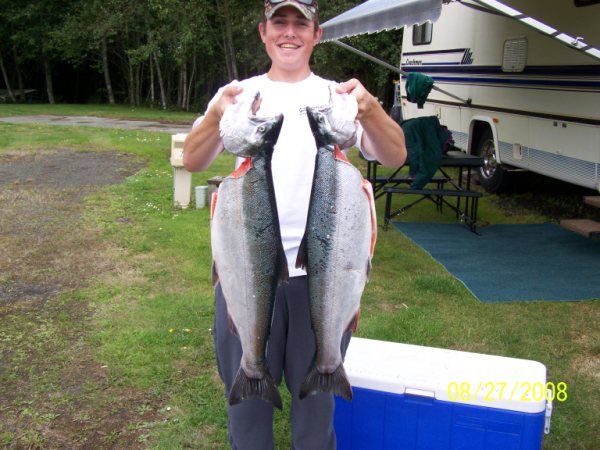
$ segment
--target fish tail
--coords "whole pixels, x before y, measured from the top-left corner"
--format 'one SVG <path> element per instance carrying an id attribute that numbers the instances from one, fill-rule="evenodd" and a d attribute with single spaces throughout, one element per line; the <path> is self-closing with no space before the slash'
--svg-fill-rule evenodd
<path id="1" fill-rule="evenodd" d="M 281 410 L 282 408 L 282 401 L 278 390 L 268 370 L 261 379 L 248 377 L 241 366 L 233 383 L 229 397 L 229 404 L 232 405 L 238 404 L 246 399 L 255 398 L 259 398 L 272 403 L 276 407 Z"/>
<path id="2" fill-rule="evenodd" d="M 352 400 L 352 389 L 344 368 L 343 363 L 332 373 L 320 373 L 314 365 L 307 375 L 300 389 L 299 398 L 302 399 L 309 395 L 319 392 L 329 392 L 334 394 L 347 400 Z"/>

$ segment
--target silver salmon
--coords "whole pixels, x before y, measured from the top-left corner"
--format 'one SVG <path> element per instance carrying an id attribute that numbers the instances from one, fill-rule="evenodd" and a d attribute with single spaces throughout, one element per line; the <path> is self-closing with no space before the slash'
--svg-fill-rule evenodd
<path id="1" fill-rule="evenodd" d="M 347 399 L 352 399 L 352 389 L 344 369 L 341 345 L 343 334 L 357 324 L 362 293 L 369 274 L 376 235 L 376 223 L 373 194 L 370 183 L 363 179 L 358 169 L 351 164 L 335 143 L 345 142 L 351 136 L 339 132 L 340 127 L 332 128 L 335 104 L 330 109 L 307 109 L 307 115 L 318 147 L 305 235 L 301 244 L 296 265 L 307 269 L 311 319 L 316 342 L 316 352 L 314 361 L 301 387 L 299 395 L 300 399 L 319 391 L 330 392 Z"/>
<path id="2" fill-rule="evenodd" d="M 250 398 L 260 398 L 273 404 L 281 410 L 282 404 L 280 395 L 267 366 L 266 347 L 270 331 L 277 285 L 288 278 L 287 262 L 281 240 L 271 169 L 271 159 L 283 122 L 283 116 L 260 118 L 255 116 L 258 93 L 251 105 L 241 103 L 229 106 L 224 115 L 225 122 L 221 122 L 221 131 L 226 149 L 236 154 L 247 156 L 242 165 L 232 174 L 223 180 L 212 203 L 211 239 L 213 260 L 213 284 L 220 283 L 222 288 L 233 332 L 239 336 L 243 353 L 241 358 L 240 367 L 229 394 L 229 403 L 233 405 Z M 235 144 L 235 149 L 226 146 Z"/>

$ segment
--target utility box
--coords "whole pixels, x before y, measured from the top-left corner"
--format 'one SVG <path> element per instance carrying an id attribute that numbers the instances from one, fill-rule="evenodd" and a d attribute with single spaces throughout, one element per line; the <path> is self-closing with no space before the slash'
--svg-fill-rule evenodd
<path id="1" fill-rule="evenodd" d="M 174 205 L 183 208 L 187 208 L 191 201 L 191 196 L 192 182 L 191 173 L 186 170 L 183 166 L 183 145 L 187 135 L 186 133 L 179 133 L 172 136 L 170 161 L 173 168 L 173 174 L 174 186 L 173 191 Z"/>
<path id="2" fill-rule="evenodd" d="M 215 176 L 207 180 L 208 190 L 208 199 L 212 199 L 213 193 L 217 192 L 220 185 L 224 178 L 223 176 Z"/>
<path id="3" fill-rule="evenodd" d="M 357 338 L 352 338 L 346 356 L 344 365 L 353 389 L 353 398 L 350 402 L 337 397 L 334 420 L 338 450 L 458 450 L 541 450 L 544 431 L 549 432 L 553 394 L 548 389 L 545 366 L 538 362 L 526 360 Z"/>

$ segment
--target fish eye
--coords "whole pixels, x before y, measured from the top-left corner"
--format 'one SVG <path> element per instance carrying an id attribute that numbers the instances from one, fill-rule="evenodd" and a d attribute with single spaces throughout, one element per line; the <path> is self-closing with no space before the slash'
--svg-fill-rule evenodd
<path id="1" fill-rule="evenodd" d="M 319 115 L 317 120 L 318 120 L 319 123 L 324 123 L 325 119 L 324 116 L 320 115 Z"/>
<path id="2" fill-rule="evenodd" d="M 258 127 L 258 131 L 262 133 L 264 133 L 266 129 L 265 125 L 261 125 Z"/>

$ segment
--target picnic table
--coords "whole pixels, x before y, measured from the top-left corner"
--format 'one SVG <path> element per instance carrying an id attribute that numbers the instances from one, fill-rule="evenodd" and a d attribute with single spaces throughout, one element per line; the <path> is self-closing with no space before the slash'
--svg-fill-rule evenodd
<path id="1" fill-rule="evenodd" d="M 37 92 L 37 89 L 22 89 L 24 90 L 17 89 L 13 89 L 13 95 L 18 99 L 20 98 L 21 100 L 30 101 L 33 99 Z M 0 103 L 7 103 L 10 98 L 9 93 L 7 89 L 0 89 Z"/>
<path id="2" fill-rule="evenodd" d="M 438 169 L 439 174 L 432 177 L 424 187 L 417 189 L 410 188 L 413 177 L 400 173 L 401 168 L 396 169 L 391 175 L 377 176 L 378 161 L 367 161 L 367 179 L 371 182 L 376 198 L 386 195 L 386 203 L 384 217 L 384 230 L 388 227 L 390 220 L 394 217 L 403 213 L 413 206 L 426 199 L 432 201 L 436 206 L 437 211 L 441 213 L 444 206 L 451 208 L 456 214 L 456 218 L 464 222 L 471 231 L 477 233 L 476 229 L 478 208 L 478 201 L 483 193 L 472 190 L 472 177 L 473 169 L 483 166 L 483 160 L 480 156 L 469 155 L 461 151 L 453 150 L 443 155 Z M 392 212 L 392 198 L 396 195 L 416 195 L 417 197 Z M 457 169 L 457 175 L 453 176 L 449 169 Z M 451 202 L 448 198 L 452 198 L 456 200 Z"/>

